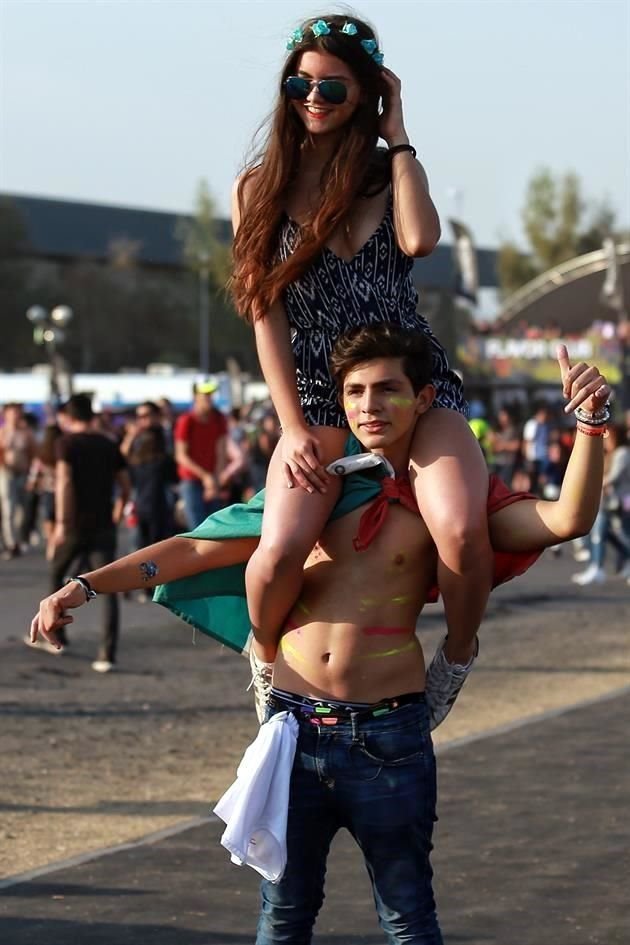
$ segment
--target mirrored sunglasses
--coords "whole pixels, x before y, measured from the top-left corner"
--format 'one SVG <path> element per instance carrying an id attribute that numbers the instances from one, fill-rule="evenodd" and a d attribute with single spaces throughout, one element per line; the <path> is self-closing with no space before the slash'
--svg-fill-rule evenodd
<path id="1" fill-rule="evenodd" d="M 291 76 L 286 79 L 284 86 L 287 97 L 296 100 L 306 100 L 314 85 L 323 100 L 331 104 L 339 105 L 346 101 L 348 90 L 346 84 L 340 80 L 333 79 L 315 80 L 299 76 Z"/>

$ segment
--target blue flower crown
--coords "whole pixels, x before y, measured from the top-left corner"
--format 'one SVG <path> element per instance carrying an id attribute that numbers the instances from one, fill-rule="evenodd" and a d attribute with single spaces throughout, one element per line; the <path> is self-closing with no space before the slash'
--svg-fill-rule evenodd
<path id="1" fill-rule="evenodd" d="M 373 39 L 364 39 L 360 41 L 361 45 L 365 51 L 378 66 L 382 68 L 384 61 L 384 57 L 383 53 L 379 51 L 377 42 Z M 305 35 L 304 29 L 300 27 L 292 32 L 287 41 L 286 48 L 289 51 L 293 51 L 304 41 Z M 323 36 L 331 33 L 331 26 L 324 20 L 320 19 L 313 23 L 309 28 L 315 37 Z M 358 29 L 355 23 L 348 21 L 340 28 L 340 32 L 350 36 L 354 36 L 358 34 Z"/>

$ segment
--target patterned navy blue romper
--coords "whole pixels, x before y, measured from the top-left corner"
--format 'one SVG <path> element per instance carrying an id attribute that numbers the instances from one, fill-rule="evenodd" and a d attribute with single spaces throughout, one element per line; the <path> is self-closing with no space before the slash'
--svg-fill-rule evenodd
<path id="1" fill-rule="evenodd" d="M 391 321 L 407 329 L 424 332 L 430 339 L 433 357 L 433 382 L 436 387 L 435 406 L 447 407 L 466 414 L 467 408 L 460 379 L 449 368 L 446 353 L 432 333 L 427 322 L 417 311 L 417 294 L 411 275 L 413 260 L 402 252 L 396 242 L 393 220 L 393 203 L 390 197 L 385 215 L 380 225 L 351 261 L 346 262 L 326 247 L 305 273 L 286 288 L 283 297 L 291 331 L 292 348 L 295 358 L 299 398 L 307 424 L 347 428 L 347 420 L 337 399 L 337 391 L 329 371 L 329 357 L 337 337 L 352 327 Z M 296 222 L 286 217 L 279 236 L 279 258 L 284 261 L 296 249 L 300 227 Z"/>

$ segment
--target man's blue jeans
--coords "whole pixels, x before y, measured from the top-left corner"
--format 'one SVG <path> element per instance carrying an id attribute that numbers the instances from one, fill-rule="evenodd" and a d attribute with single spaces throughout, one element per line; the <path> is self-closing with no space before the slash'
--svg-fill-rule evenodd
<path id="1" fill-rule="evenodd" d="M 203 487 L 200 480 L 181 480 L 179 486 L 181 495 L 184 505 L 184 511 L 188 530 L 192 530 L 204 521 L 208 516 L 222 507 L 223 503 L 219 499 L 205 500 L 203 496 Z"/>
<path id="2" fill-rule="evenodd" d="M 324 898 L 324 881 L 327 856 L 332 838 L 340 828 L 346 827 L 361 848 L 372 884 L 379 921 L 389 945 L 442 945 L 432 888 L 431 841 L 436 805 L 436 770 L 425 702 L 405 705 L 380 718 L 339 722 L 336 726 L 317 726 L 302 718 L 292 774 L 287 835 L 288 866 L 279 884 L 262 881 L 262 905 L 255 945 L 308 945 L 311 941 L 313 925 Z"/>

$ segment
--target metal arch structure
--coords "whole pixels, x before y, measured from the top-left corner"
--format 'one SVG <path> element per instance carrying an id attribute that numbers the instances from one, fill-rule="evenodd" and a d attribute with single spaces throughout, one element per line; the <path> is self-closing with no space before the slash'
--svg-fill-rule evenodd
<path id="1" fill-rule="evenodd" d="M 630 243 L 626 242 L 616 245 L 609 239 L 609 252 L 604 248 L 575 258 L 557 266 L 531 281 L 515 293 L 504 303 L 499 322 L 503 331 L 509 333 L 511 328 L 525 324 L 543 328 L 554 325 L 564 335 L 578 335 L 587 331 L 595 321 L 616 322 L 616 334 L 619 346 L 618 362 L 620 378 L 619 399 L 622 409 L 630 411 L 630 324 L 627 300 L 630 300 Z M 614 287 L 603 290 L 607 275 L 613 275 Z M 614 262 L 615 273 L 609 272 L 612 258 Z"/>
<path id="2" fill-rule="evenodd" d="M 503 304 L 498 319 L 502 331 L 509 333 L 511 329 L 523 323 L 542 328 L 551 325 L 558 326 L 563 333 L 579 334 L 589 329 L 594 321 L 627 322 L 628 313 L 602 299 L 602 291 L 609 260 L 602 249 L 572 259 L 549 270 L 528 283 L 510 296 Z M 616 245 L 617 263 L 623 298 L 630 301 L 630 242 Z"/>

